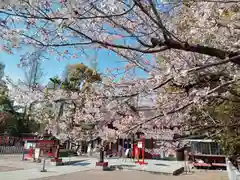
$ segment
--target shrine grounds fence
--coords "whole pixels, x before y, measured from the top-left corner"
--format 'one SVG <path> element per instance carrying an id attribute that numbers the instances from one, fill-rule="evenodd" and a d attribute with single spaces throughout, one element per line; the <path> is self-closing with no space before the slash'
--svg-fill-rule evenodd
<path id="1" fill-rule="evenodd" d="M 23 153 L 23 138 L 18 137 L 6 136 L 0 136 L 0 155 L 3 154 L 18 154 Z"/>
<path id="2" fill-rule="evenodd" d="M 19 154 L 23 153 L 24 147 L 24 140 L 27 139 L 32 139 L 35 137 L 31 134 L 25 133 L 24 135 L 23 133 L 21 137 L 19 137 L 9 136 L 4 134 L 0 134 L 0 155 L 3 154 Z"/>
<path id="3" fill-rule="evenodd" d="M 23 148 L 24 150 L 23 146 L 0 146 L 0 154 L 22 154 L 23 152 Z"/>

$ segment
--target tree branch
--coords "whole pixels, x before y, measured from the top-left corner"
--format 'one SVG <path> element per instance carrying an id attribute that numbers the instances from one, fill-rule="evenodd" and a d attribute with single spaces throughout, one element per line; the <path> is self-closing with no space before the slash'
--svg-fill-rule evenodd
<path id="1" fill-rule="evenodd" d="M 185 109 L 186 108 L 191 105 L 194 104 L 194 101 L 190 101 L 190 102 L 180 107 L 170 111 L 164 114 L 165 113 L 161 113 L 155 116 L 150 118 L 151 119 L 147 119 L 141 122 L 136 125 L 135 125 L 123 132 L 123 133 L 127 133 L 134 129 L 135 129 L 140 126 L 147 123 L 152 121 L 158 118 L 165 116 L 165 114 L 168 115 L 178 112 Z M 215 92 L 225 86 L 227 86 L 235 82 L 232 80 L 220 85 L 215 88 L 214 88 L 207 93 L 206 96 L 200 97 L 203 98 L 207 98 L 207 96 Z"/>
<path id="2" fill-rule="evenodd" d="M 174 49 L 197 53 L 207 55 L 214 57 L 220 58 L 221 59 L 232 58 L 231 61 L 233 63 L 240 65 L 240 52 L 235 52 L 227 51 L 212 47 L 205 46 L 197 44 L 190 44 L 186 42 L 184 43 L 182 43 L 172 39 L 169 39 L 166 41 L 159 40 L 155 38 L 152 38 L 151 41 L 152 42 L 154 46 L 158 46 L 163 47 L 161 46 L 166 46 L 170 49 Z"/>

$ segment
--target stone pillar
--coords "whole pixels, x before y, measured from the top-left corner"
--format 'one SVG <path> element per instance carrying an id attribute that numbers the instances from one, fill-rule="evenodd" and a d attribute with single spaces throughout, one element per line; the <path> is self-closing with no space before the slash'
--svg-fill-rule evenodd
<path id="1" fill-rule="evenodd" d="M 88 156 L 92 156 L 92 153 L 91 148 L 92 150 L 91 146 L 91 142 L 88 144 L 87 151 Z"/>
<path id="2" fill-rule="evenodd" d="M 109 150 L 112 151 L 112 142 L 109 142 Z"/>
<path id="3" fill-rule="evenodd" d="M 78 156 L 82 155 L 82 146 L 81 142 L 82 141 L 78 142 L 78 147 L 77 152 Z"/>

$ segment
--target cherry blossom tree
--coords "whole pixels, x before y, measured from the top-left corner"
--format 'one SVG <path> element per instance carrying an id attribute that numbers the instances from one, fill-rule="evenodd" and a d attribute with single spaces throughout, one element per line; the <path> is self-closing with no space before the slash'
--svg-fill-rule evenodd
<path id="1" fill-rule="evenodd" d="M 240 63 L 239 38 L 240 27 L 239 23 L 240 3 L 236 1 L 184 1 L 180 3 L 169 1 L 164 3 L 152 0 L 132 0 L 128 1 L 118 0 L 81 1 L 55 0 L 24 0 L 20 1 L 9 1 L 3 4 L 1 25 L 2 29 L 0 36 L 5 43 L 2 49 L 9 53 L 13 53 L 13 48 L 22 48 L 26 46 L 33 46 L 37 48 L 46 48 L 49 53 L 53 53 L 63 59 L 67 54 L 76 57 L 88 48 L 94 50 L 105 49 L 120 56 L 129 62 L 125 69 L 139 68 L 148 73 L 150 78 L 144 79 L 137 79 L 131 84 L 121 90 L 118 89 L 116 84 L 106 80 L 100 88 L 89 95 L 83 112 L 78 114 L 80 110 L 73 113 L 78 118 L 94 122 L 101 135 L 108 133 L 116 135 L 126 135 L 137 130 L 142 131 L 147 134 L 159 135 L 173 138 L 174 133 L 182 133 L 183 129 L 188 129 L 184 120 L 192 118 L 190 113 L 194 107 L 201 108 L 211 100 L 220 97 L 226 97 L 231 86 L 239 82 L 239 67 Z M 129 103 L 133 99 L 140 96 L 145 96 L 150 93 L 157 94 L 157 102 L 152 103 L 156 109 L 152 115 L 148 117 L 138 109 L 138 105 Z M 76 95 L 75 102 L 86 95 L 58 90 L 53 92 L 50 102 L 58 101 L 59 96 L 65 99 Z M 109 130 L 106 125 L 111 122 L 119 130 Z M 74 134 L 81 132 L 77 128 L 63 133 L 65 137 L 68 132 Z M 76 54 L 70 54 L 67 48 L 75 48 Z M 108 120 L 103 116 L 109 113 L 112 114 Z M 100 106 L 109 107 L 104 113 Z M 45 96 L 37 95 L 38 101 Z M 145 56 L 152 55 L 152 61 Z M 64 124 L 61 129 L 68 129 Z M 70 106 L 74 104 L 72 100 Z"/>

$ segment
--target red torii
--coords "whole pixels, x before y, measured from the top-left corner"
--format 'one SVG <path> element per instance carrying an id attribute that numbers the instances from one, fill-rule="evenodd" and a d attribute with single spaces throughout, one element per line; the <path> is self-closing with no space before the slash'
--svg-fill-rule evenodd
<path id="1" fill-rule="evenodd" d="M 143 136 L 141 136 L 141 140 L 139 140 L 137 146 L 135 146 L 136 149 L 134 150 L 137 156 L 137 162 L 135 162 L 141 165 L 145 165 L 148 164 L 148 163 L 144 161 L 145 149 L 145 137 Z M 141 154 L 142 152 L 142 161 L 140 161 L 139 157 L 140 153 L 140 149 L 142 149 Z"/>

